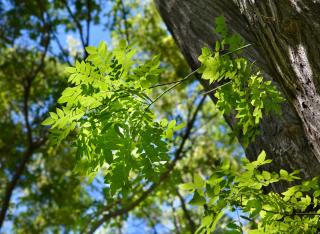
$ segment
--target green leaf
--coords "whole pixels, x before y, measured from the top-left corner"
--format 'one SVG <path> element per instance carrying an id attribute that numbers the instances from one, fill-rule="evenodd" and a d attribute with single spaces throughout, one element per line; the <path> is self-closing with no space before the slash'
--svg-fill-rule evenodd
<path id="1" fill-rule="evenodd" d="M 65 70 L 66 72 L 72 74 L 77 72 L 76 68 L 74 67 L 66 67 Z"/>
<path id="2" fill-rule="evenodd" d="M 206 63 L 204 62 L 212 56 L 212 53 L 210 49 L 211 48 L 205 47 L 202 48 L 202 53 L 199 57 L 198 60 L 202 63 Z"/>
<path id="3" fill-rule="evenodd" d="M 266 155 L 265 151 L 262 151 L 259 155 L 257 159 L 257 161 L 260 165 L 261 164 L 265 161 L 266 157 Z"/>
<path id="4" fill-rule="evenodd" d="M 239 229 L 238 225 L 234 224 L 236 223 L 230 222 L 232 223 L 228 223 L 227 228 L 232 229 Z"/>
<path id="5" fill-rule="evenodd" d="M 40 124 L 42 125 L 49 126 L 47 125 L 51 125 L 56 122 L 55 121 L 53 118 L 50 117 L 46 119 Z"/>
<path id="6" fill-rule="evenodd" d="M 57 108 L 56 109 L 57 113 L 60 118 L 64 117 L 64 113 L 61 109 Z"/>
<path id="7" fill-rule="evenodd" d="M 221 167 L 222 170 L 224 171 L 228 171 L 230 168 L 230 160 L 229 159 L 225 159 L 223 162 L 222 166 Z"/>
<path id="8" fill-rule="evenodd" d="M 97 50 L 98 48 L 98 53 L 100 54 L 104 54 L 106 52 L 107 48 L 107 46 L 105 42 L 103 41 L 102 40 L 99 44 Z"/>
<path id="9" fill-rule="evenodd" d="M 280 176 L 284 178 L 287 178 L 289 174 L 288 173 L 286 170 L 282 169 L 280 171 Z"/>
<path id="10" fill-rule="evenodd" d="M 216 230 L 216 227 L 221 218 L 223 217 L 224 213 L 222 210 L 215 216 L 214 221 L 212 225 L 211 230 L 212 231 Z"/>
<path id="11" fill-rule="evenodd" d="M 168 120 L 164 118 L 165 119 L 162 119 L 160 123 L 162 127 L 166 127 L 168 124 Z"/>
<path id="12" fill-rule="evenodd" d="M 252 234 L 264 234 L 266 233 L 262 230 L 255 229 L 253 230 L 249 230 L 249 232 L 247 233 Z"/>
<path id="13" fill-rule="evenodd" d="M 174 127 L 174 131 L 178 131 L 182 129 L 186 126 L 186 123 L 184 122 Z"/>
<path id="14" fill-rule="evenodd" d="M 216 59 L 212 58 L 209 58 L 205 63 L 205 68 L 202 75 L 202 78 L 206 80 L 209 80 L 210 83 L 212 83 L 218 79 L 220 75 L 219 72 L 219 65 L 220 67 L 219 61 L 216 57 Z"/>
<path id="15" fill-rule="evenodd" d="M 267 171 L 263 171 L 262 173 L 262 177 L 263 176 L 266 181 L 267 179 L 267 181 L 271 179 L 271 175 L 270 172 Z"/>
<path id="16" fill-rule="evenodd" d="M 173 135 L 173 130 L 171 129 L 167 129 L 166 132 L 166 138 L 168 139 L 172 139 Z"/>
<path id="17" fill-rule="evenodd" d="M 174 128 L 176 124 L 176 120 L 171 120 L 168 125 L 168 129 L 173 129 Z"/>
<path id="18" fill-rule="evenodd" d="M 59 143 L 68 136 L 77 149 L 77 163 L 75 167 L 83 175 L 88 176 L 94 174 L 107 165 L 108 169 L 104 170 L 106 183 L 110 184 L 110 195 L 125 197 L 138 181 L 154 182 L 158 180 L 161 173 L 166 169 L 169 158 L 168 151 L 169 141 L 164 136 L 171 139 L 175 131 L 183 126 L 176 126 L 175 119 L 169 123 L 164 119 L 159 125 L 151 109 L 147 110 L 149 98 L 146 90 L 142 89 L 144 80 L 151 86 L 158 81 L 161 70 L 159 56 L 155 56 L 151 61 L 143 62 L 133 59 L 136 51 L 126 46 L 126 42 L 122 41 L 115 50 L 108 52 L 106 42 L 99 43 L 98 47 L 89 46 L 85 48 L 89 55 L 86 61 L 75 61 L 75 67 L 66 68 L 71 75 L 68 80 L 72 85 L 66 87 L 58 101 L 61 105 L 54 112 L 50 112 L 50 116 L 42 124 L 51 125 L 51 136 L 55 142 Z M 73 130 L 73 135 L 69 134 Z"/>
<path id="19" fill-rule="evenodd" d="M 57 114 L 53 112 L 49 112 L 50 115 L 52 119 L 57 120 L 59 118 Z"/>
<path id="20" fill-rule="evenodd" d="M 203 217 L 201 221 L 201 225 L 206 227 L 210 226 L 214 219 L 213 215 L 208 215 L 204 217 Z"/>
<path id="21" fill-rule="evenodd" d="M 97 48 L 93 46 L 87 46 L 85 49 L 89 55 L 96 54 L 97 52 Z"/>
<path id="22" fill-rule="evenodd" d="M 215 18 L 215 32 L 219 34 L 224 38 L 227 36 L 227 29 L 225 21 L 225 18 L 223 16 L 219 16 Z"/>
<path id="23" fill-rule="evenodd" d="M 194 176 L 194 186 L 200 189 L 201 187 L 202 189 L 205 185 L 205 182 L 201 176 L 199 174 L 195 173 Z"/>
<path id="24" fill-rule="evenodd" d="M 196 191 L 195 190 L 192 200 L 188 203 L 191 205 L 197 206 L 201 206 L 205 204 L 206 203 L 206 199 L 202 196 Z"/>
<path id="25" fill-rule="evenodd" d="M 179 187 L 181 190 L 186 190 L 190 191 L 195 189 L 195 188 L 194 184 L 190 183 L 186 183 L 184 184 L 180 184 Z"/>

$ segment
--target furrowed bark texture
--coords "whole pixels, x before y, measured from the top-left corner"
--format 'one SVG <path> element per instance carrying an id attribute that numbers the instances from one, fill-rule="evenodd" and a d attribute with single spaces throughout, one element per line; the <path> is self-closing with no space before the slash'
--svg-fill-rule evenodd
<path id="1" fill-rule="evenodd" d="M 272 79 L 279 87 L 288 101 L 282 106 L 283 114 L 279 116 L 273 114 L 265 116 L 259 127 L 262 134 L 246 149 L 246 155 L 250 160 L 254 160 L 262 149 L 266 151 L 269 158 L 273 159 L 272 170 L 286 169 L 290 171 L 300 168 L 305 178 L 316 176 L 320 175 L 320 65 L 319 61 L 320 53 L 320 0 L 233 0 L 154 0 L 162 17 L 192 69 L 199 68 L 198 57 L 203 46 L 208 45 L 212 47 L 216 38 L 213 32 L 215 17 L 224 15 L 230 30 L 239 34 L 253 45 L 246 50 L 244 55 L 251 61 L 255 60 L 259 67 L 263 69 L 267 79 Z M 226 115 L 226 120 L 233 127 L 235 118 Z M 276 191 L 282 191 L 285 185 L 278 185 L 272 189 Z M 211 88 L 207 82 L 201 81 L 205 89 L 209 90 Z"/>

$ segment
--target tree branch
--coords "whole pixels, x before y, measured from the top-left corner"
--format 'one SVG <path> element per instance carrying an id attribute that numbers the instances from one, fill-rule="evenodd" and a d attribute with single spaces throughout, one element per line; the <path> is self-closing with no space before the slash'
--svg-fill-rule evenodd
<path id="1" fill-rule="evenodd" d="M 72 65 L 69 59 L 69 55 L 63 47 L 59 39 L 55 33 L 53 31 L 52 33 L 54 38 L 62 54 L 62 55 L 65 59 L 69 66 L 71 66 Z"/>
<path id="2" fill-rule="evenodd" d="M 127 18 L 127 14 L 128 12 L 126 10 L 123 0 L 120 0 L 120 5 L 122 6 L 120 6 L 122 14 L 122 17 L 124 21 L 124 26 L 125 32 L 126 40 L 129 44 L 129 27 Z"/>
<path id="3" fill-rule="evenodd" d="M 26 150 L 23 156 L 22 160 L 18 166 L 11 180 L 6 186 L 5 193 L 2 202 L 0 214 L 0 230 L 3 225 L 9 206 L 12 194 L 25 168 L 35 149 L 40 146 L 37 142 L 36 146 L 33 141 L 32 130 L 29 119 L 29 99 L 31 87 L 33 81 L 38 74 L 43 68 L 45 63 L 45 58 L 48 50 L 50 39 L 50 26 L 46 24 L 45 20 L 42 14 L 41 18 L 44 25 L 45 31 L 43 35 L 44 45 L 44 50 L 41 55 L 40 60 L 40 64 L 29 74 L 25 77 L 23 85 L 24 91 L 23 109 L 23 113 L 25 125 L 27 132 L 27 145 Z"/>
<path id="4" fill-rule="evenodd" d="M 15 173 L 10 182 L 7 184 L 4 197 L 3 196 L 1 209 L 0 216 L 0 231 L 3 224 L 6 216 L 7 210 L 8 212 L 9 205 L 13 191 L 19 180 L 27 163 L 32 155 L 33 151 L 33 147 L 29 147 L 23 156 L 23 158 L 15 172 Z"/>
<path id="5" fill-rule="evenodd" d="M 85 59 L 88 55 L 85 49 L 86 46 L 88 46 L 86 43 L 85 38 L 84 40 L 83 28 L 80 22 L 75 16 L 72 12 L 72 11 L 67 1 L 65 0 L 64 3 L 69 14 L 72 19 L 75 23 L 77 28 L 79 31 L 80 38 L 82 45 L 84 53 L 84 55 Z"/>
<path id="6" fill-rule="evenodd" d="M 87 32 L 85 33 L 87 34 L 86 37 L 86 43 L 87 47 L 89 45 L 90 35 L 90 31 L 91 15 L 91 0 L 88 0 L 86 1 L 87 5 L 87 12 L 86 27 Z"/>
<path id="7" fill-rule="evenodd" d="M 182 211 L 183 209 L 184 215 L 185 217 L 188 222 L 189 227 L 190 229 L 190 233 L 195 233 L 196 227 L 196 226 L 187 208 L 183 197 L 179 192 L 177 189 L 176 192 L 179 198 L 181 205 Z"/>
<path id="8" fill-rule="evenodd" d="M 178 221 L 176 215 L 176 210 L 172 202 L 171 205 L 173 216 L 173 222 L 175 229 L 175 233 L 179 234 L 181 233 L 180 228 L 178 224 Z"/>

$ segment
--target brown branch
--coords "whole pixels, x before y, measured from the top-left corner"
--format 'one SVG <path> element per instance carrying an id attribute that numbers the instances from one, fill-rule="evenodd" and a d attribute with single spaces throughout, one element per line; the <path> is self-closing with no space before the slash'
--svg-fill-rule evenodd
<path id="1" fill-rule="evenodd" d="M 2 203 L 0 215 L 0 231 L 3 224 L 6 216 L 7 210 L 8 212 L 9 205 L 13 191 L 19 180 L 27 163 L 32 155 L 33 151 L 33 147 L 29 147 L 25 152 L 23 156 L 23 158 L 15 172 L 15 173 L 11 180 L 7 185 L 6 187 L 4 196 L 2 200 Z"/>
<path id="2" fill-rule="evenodd" d="M 120 0 L 121 7 L 122 17 L 124 21 L 124 25 L 126 40 L 128 44 L 129 42 L 129 27 L 128 23 L 127 14 L 128 13 L 125 7 L 123 0 Z"/>
<path id="3" fill-rule="evenodd" d="M 179 80 L 171 82 L 166 83 L 162 83 L 151 86 L 150 89 L 153 88 L 164 86 L 165 86 L 173 84 L 182 83 L 192 77 L 192 75 L 193 75 L 199 71 L 199 68 L 197 68 L 197 69 L 193 71 L 187 75 L 183 78 Z"/>
<path id="4" fill-rule="evenodd" d="M 260 209 L 266 212 L 272 213 L 275 214 L 279 214 L 287 217 L 296 215 L 303 216 L 320 216 L 320 213 L 303 212 L 295 212 L 289 213 L 277 211 L 273 211 L 264 209 Z"/>
<path id="5" fill-rule="evenodd" d="M 43 40 L 45 40 L 45 45 L 44 50 L 41 54 L 40 61 L 40 63 L 28 78 L 29 78 L 30 81 L 27 80 L 27 82 L 30 82 L 30 84 L 26 84 L 31 86 L 33 80 L 34 80 L 41 70 L 43 70 L 45 64 L 45 60 L 48 50 L 50 42 L 50 37 L 49 32 L 46 32 Z"/>
<path id="6" fill-rule="evenodd" d="M 189 227 L 190 231 L 190 233 L 195 233 L 196 227 L 196 226 L 186 206 L 185 200 L 184 199 L 182 195 L 180 194 L 178 190 L 176 190 L 176 192 L 179 198 L 181 205 L 182 211 L 183 209 L 184 215 L 185 217 L 188 222 Z"/>
<path id="7" fill-rule="evenodd" d="M 171 205 L 173 216 L 173 222 L 175 229 L 175 233 L 179 234 L 181 233 L 180 228 L 178 224 L 178 221 L 176 215 L 176 210 L 172 202 Z"/>
<path id="8" fill-rule="evenodd" d="M 70 67 L 72 65 L 69 59 L 69 53 L 67 52 L 66 51 L 63 47 L 60 41 L 55 32 L 52 31 L 51 34 L 52 32 L 53 37 L 57 44 L 59 49 L 60 49 L 61 52 L 63 57 L 64 57 L 65 61 L 66 62 L 67 62 Z"/>
<path id="9" fill-rule="evenodd" d="M 37 2 L 40 8 L 42 14 L 41 18 L 44 24 L 48 25 L 49 29 L 48 31 L 51 33 L 58 46 L 58 47 L 61 51 L 62 55 L 67 63 L 71 66 L 71 63 L 68 57 L 68 52 L 67 54 L 63 47 L 59 39 L 56 34 L 56 33 L 53 29 L 51 17 L 49 13 L 45 11 L 44 7 L 41 1 L 39 0 L 37 0 Z M 45 21 L 44 16 L 46 12 L 47 18 Z"/>
<path id="10" fill-rule="evenodd" d="M 90 31 L 91 15 L 91 0 L 88 0 L 86 1 L 87 5 L 87 12 L 86 27 L 87 32 L 86 43 L 87 47 L 89 45 L 90 35 Z"/>
<path id="11" fill-rule="evenodd" d="M 51 28 L 51 24 L 47 23 L 44 16 L 45 14 L 45 10 L 40 0 L 37 1 L 40 8 L 41 12 L 40 18 L 43 24 L 44 29 L 44 33 L 42 35 L 42 39 L 41 39 L 44 44 L 44 49 L 40 57 L 40 64 L 32 71 L 30 75 L 27 76 L 26 83 L 27 81 L 26 88 L 28 89 L 32 88 L 31 87 L 32 82 L 38 74 L 43 68 L 45 63 L 45 59 L 47 54 L 50 42 L 50 36 Z"/>
<path id="12" fill-rule="evenodd" d="M 6 186 L 5 193 L 2 202 L 0 214 L 0 230 L 3 225 L 9 206 L 13 191 L 18 183 L 23 172 L 35 149 L 40 146 L 39 141 L 35 145 L 33 141 L 32 130 L 29 119 L 29 99 L 31 87 L 33 81 L 38 74 L 43 68 L 45 63 L 45 58 L 48 50 L 50 39 L 50 26 L 46 24 L 42 13 L 41 18 L 43 22 L 45 30 L 42 40 L 44 41 L 44 50 L 41 55 L 40 60 L 40 64 L 29 74 L 25 77 L 23 85 L 24 90 L 23 111 L 25 125 L 27 132 L 27 145 L 26 150 L 23 156 L 22 160 L 16 169 L 12 178 Z"/>
<path id="13" fill-rule="evenodd" d="M 64 0 L 64 3 L 66 7 L 67 11 L 74 22 L 75 22 L 76 26 L 79 31 L 80 38 L 82 45 L 84 53 L 84 55 L 85 59 L 88 55 L 85 49 L 86 46 L 88 46 L 86 43 L 85 38 L 84 40 L 83 28 L 80 22 L 76 17 L 72 11 L 67 1 L 68 0 Z"/>
<path id="14" fill-rule="evenodd" d="M 141 212 L 150 223 L 151 224 L 151 228 L 153 229 L 154 234 L 158 234 L 157 231 L 156 226 L 158 219 L 157 221 L 157 217 L 151 217 L 149 213 L 148 213 L 143 209 L 141 209 Z M 152 219 L 154 218 L 155 220 Z"/>
<path id="15" fill-rule="evenodd" d="M 229 81 L 225 83 L 218 86 L 214 88 L 209 90 L 210 91 L 206 91 L 202 93 L 200 93 L 204 95 L 209 94 L 227 85 L 231 83 L 233 81 Z"/>
<path id="16" fill-rule="evenodd" d="M 203 96 L 196 109 L 191 120 L 187 123 L 186 129 L 179 147 L 175 153 L 175 157 L 174 158 L 168 166 L 166 171 L 160 175 L 160 177 L 158 181 L 153 183 L 146 191 L 141 194 L 139 198 L 138 198 L 134 201 L 121 209 L 114 211 L 110 212 L 107 214 L 103 215 L 103 217 L 92 225 L 91 229 L 88 233 L 92 234 L 93 233 L 102 225 L 107 221 L 112 218 L 122 215 L 126 214 L 130 211 L 134 209 L 136 207 L 142 202 L 160 185 L 169 177 L 176 164 L 183 156 L 182 152 L 185 145 L 190 135 L 192 129 L 197 118 L 197 116 L 200 110 L 201 109 L 206 97 L 206 96 L 207 95 Z M 134 200 L 132 199 L 127 199 L 130 200 Z"/>
<path id="17" fill-rule="evenodd" d="M 36 147 L 40 146 L 39 144 L 35 145 L 34 144 L 33 142 L 32 129 L 30 125 L 29 118 L 29 104 L 28 106 L 30 92 L 32 81 L 34 77 L 30 78 L 27 78 L 27 82 L 24 85 L 24 98 L 23 109 L 25 125 L 27 130 L 27 148 L 23 156 L 22 160 L 15 171 L 15 172 L 11 180 L 7 185 L 5 190 L 5 194 L 3 198 L 1 207 L 0 216 L 0 229 L 1 229 L 7 213 L 12 195 L 13 192 L 26 166 L 34 151 Z M 35 76 L 37 73 L 36 71 Z"/>

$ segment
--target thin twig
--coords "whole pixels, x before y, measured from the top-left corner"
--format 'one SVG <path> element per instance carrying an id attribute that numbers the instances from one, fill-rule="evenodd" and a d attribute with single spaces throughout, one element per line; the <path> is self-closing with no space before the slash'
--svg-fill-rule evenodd
<path id="1" fill-rule="evenodd" d="M 173 204 L 173 202 L 171 202 L 171 204 L 170 204 L 172 209 L 173 217 L 173 221 L 176 233 L 175 231 L 175 233 L 179 234 L 181 233 L 180 229 L 176 215 L 176 210 Z M 191 233 L 193 233 L 192 231 Z"/>
<path id="2" fill-rule="evenodd" d="M 202 95 L 206 95 L 217 90 L 218 89 L 219 89 L 231 83 L 233 81 L 228 81 L 230 82 L 225 83 L 210 90 L 205 92 L 201 93 Z"/>
<path id="3" fill-rule="evenodd" d="M 88 54 L 87 53 L 85 49 L 86 46 L 88 46 L 86 43 L 85 39 L 84 38 L 83 32 L 83 28 L 80 21 L 78 20 L 72 11 L 67 1 L 68 0 L 64 0 L 64 3 L 67 10 L 70 16 L 76 25 L 77 29 L 78 27 L 80 38 L 84 52 L 84 57 L 86 58 Z"/>
<path id="4" fill-rule="evenodd" d="M 123 0 L 120 0 L 121 9 L 122 15 L 124 21 L 124 25 L 126 40 L 128 44 L 129 42 L 129 27 L 128 23 L 127 14 L 128 13 L 125 7 Z"/>
<path id="5" fill-rule="evenodd" d="M 197 69 L 193 71 L 186 76 L 182 79 L 176 81 L 165 83 L 157 84 L 150 87 L 150 89 L 157 87 L 170 85 L 172 84 L 181 83 L 187 80 L 188 79 L 200 69 L 201 68 L 197 68 Z"/>
<path id="6" fill-rule="evenodd" d="M 88 0 L 86 1 L 87 5 L 87 13 L 86 26 L 87 32 L 86 32 L 87 34 L 86 37 L 87 35 L 86 39 L 86 43 L 87 47 L 89 45 L 90 35 L 90 31 L 91 15 L 91 0 Z"/>
<path id="7" fill-rule="evenodd" d="M 173 85 L 167 89 L 153 100 L 147 107 L 145 110 L 145 112 L 157 101 L 163 96 L 182 83 L 190 77 L 199 70 L 197 69 L 187 75 L 186 77 L 181 80 L 178 81 L 173 83 L 175 85 Z M 155 87 L 159 87 L 160 85 L 156 86 L 152 86 Z"/>
<path id="8" fill-rule="evenodd" d="M 239 226 L 241 229 L 241 233 L 243 234 L 243 226 L 241 222 L 238 210 L 236 210 L 237 215 L 239 224 Z"/>
<path id="9" fill-rule="evenodd" d="M 185 202 L 184 198 L 183 197 L 180 193 L 178 189 L 177 188 L 176 192 L 180 200 L 182 211 L 183 209 L 184 215 L 185 217 L 188 222 L 190 230 L 190 233 L 195 233 L 196 228 L 196 224 L 195 223 L 192 219 L 190 213 L 187 208 Z"/>
<path id="10" fill-rule="evenodd" d="M 234 50 L 228 52 L 221 55 L 221 57 L 227 55 L 231 54 L 238 51 L 248 47 L 252 46 L 252 44 L 249 44 L 245 45 Z"/>
<path id="11" fill-rule="evenodd" d="M 25 82 L 23 85 L 24 93 L 23 106 L 23 110 L 25 125 L 27 132 L 27 146 L 22 159 L 15 171 L 11 180 L 7 184 L 5 190 L 4 197 L 2 198 L 2 202 L 0 214 L 0 231 L 4 222 L 9 206 L 12 195 L 15 188 L 20 179 L 21 176 L 36 147 L 35 147 L 32 134 L 32 128 L 30 124 L 29 117 L 29 99 L 31 88 L 32 83 L 38 74 L 44 67 L 46 54 L 47 54 L 50 41 L 50 33 L 49 35 L 50 30 L 49 25 L 48 26 L 44 20 L 43 14 L 41 18 L 42 19 L 44 28 L 48 30 L 43 34 L 43 39 L 45 44 L 44 46 L 44 50 L 41 55 L 40 60 L 40 64 L 36 68 L 32 70 L 30 74 L 27 74 L 24 80 Z"/>
<path id="12" fill-rule="evenodd" d="M 52 34 L 62 54 L 62 55 L 65 59 L 65 60 L 68 64 L 70 66 L 72 65 L 69 59 L 69 55 L 63 47 L 60 41 L 55 32 L 52 32 Z"/>

